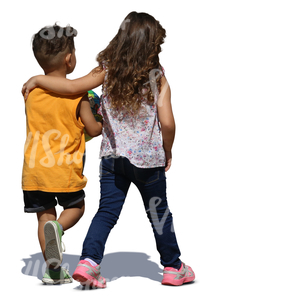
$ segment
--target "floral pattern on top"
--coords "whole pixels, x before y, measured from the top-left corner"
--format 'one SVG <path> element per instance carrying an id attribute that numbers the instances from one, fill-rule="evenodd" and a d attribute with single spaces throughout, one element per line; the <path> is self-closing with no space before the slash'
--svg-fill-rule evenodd
<path id="1" fill-rule="evenodd" d="M 102 94 L 100 102 L 100 106 L 98 112 L 103 117 L 102 144 L 101 142 L 100 158 L 107 156 L 125 157 L 129 159 L 130 163 L 140 168 L 148 168 L 161 167 L 165 166 L 165 151 L 164 153 L 161 131 L 158 116 L 156 103 L 159 95 L 155 95 L 155 103 L 152 105 L 147 104 L 146 100 L 142 105 L 139 113 L 136 117 L 125 109 L 116 113 L 111 107 L 111 101 L 109 96 L 107 93 L 107 80 L 108 68 L 103 64 L 106 73 L 102 89 Z M 164 71 L 162 68 L 162 74 L 164 77 Z"/>

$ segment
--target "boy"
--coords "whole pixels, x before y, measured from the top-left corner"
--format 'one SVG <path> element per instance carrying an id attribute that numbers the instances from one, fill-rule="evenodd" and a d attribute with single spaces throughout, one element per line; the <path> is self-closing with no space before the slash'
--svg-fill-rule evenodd
<path id="1" fill-rule="evenodd" d="M 51 284 L 73 282 L 67 270 L 61 267 L 62 253 L 61 238 L 64 232 L 76 224 L 84 213 L 84 188 L 87 182 L 86 177 L 82 174 L 83 168 L 83 157 L 85 150 L 84 128 L 89 136 L 93 137 L 101 134 L 102 124 L 96 121 L 91 111 L 87 94 L 72 96 L 62 96 L 40 88 L 35 88 L 29 95 L 25 103 L 27 126 L 27 137 L 24 152 L 24 159 L 22 179 L 22 185 L 24 196 L 25 212 L 36 213 L 38 220 L 38 237 L 43 255 L 47 265 L 47 269 L 42 281 Z M 35 57 L 47 76 L 65 77 L 74 70 L 76 62 L 74 42 L 73 38 L 77 35 L 77 31 L 68 26 L 63 28 L 55 24 L 53 27 L 42 28 L 33 38 L 33 50 Z M 55 207 L 58 202 L 64 209 L 57 220 Z"/>

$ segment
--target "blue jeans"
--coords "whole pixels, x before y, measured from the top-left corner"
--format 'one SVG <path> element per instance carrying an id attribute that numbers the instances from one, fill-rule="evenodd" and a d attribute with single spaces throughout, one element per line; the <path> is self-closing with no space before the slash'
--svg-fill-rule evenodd
<path id="1" fill-rule="evenodd" d="M 106 241 L 111 230 L 117 222 L 123 206 L 127 193 L 132 181 L 137 187 L 141 194 L 146 212 L 153 229 L 156 242 L 157 249 L 160 253 L 161 263 L 164 267 L 169 267 L 180 268 L 181 262 L 179 258 L 180 252 L 173 227 L 173 221 L 171 212 L 169 210 L 166 195 L 166 180 L 164 167 L 151 168 L 147 169 L 138 168 L 131 164 L 127 158 L 121 157 L 116 158 L 110 157 L 106 157 L 101 159 L 100 170 L 100 175 L 101 197 L 98 211 L 94 217 L 91 224 L 84 242 L 81 259 L 89 258 L 100 264 L 102 260 Z M 134 218 L 135 211 L 131 215 Z"/>

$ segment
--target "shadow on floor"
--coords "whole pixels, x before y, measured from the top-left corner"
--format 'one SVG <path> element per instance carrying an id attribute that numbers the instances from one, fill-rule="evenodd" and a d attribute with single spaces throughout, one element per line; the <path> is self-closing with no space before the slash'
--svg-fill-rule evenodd
<path id="1" fill-rule="evenodd" d="M 145 253 L 135 252 L 116 252 L 107 254 L 104 257 L 101 264 L 101 275 L 106 278 L 107 282 L 115 280 L 121 277 L 133 277 L 135 276 L 148 278 L 148 279 L 161 282 L 163 270 L 155 263 L 149 260 L 150 256 Z M 25 264 L 21 271 L 24 275 L 37 277 L 38 279 L 42 280 L 46 266 L 41 252 L 29 256 L 31 257 L 22 259 Z M 63 259 L 62 266 L 69 270 L 70 275 L 72 275 L 79 261 L 80 255 L 63 254 Z"/>

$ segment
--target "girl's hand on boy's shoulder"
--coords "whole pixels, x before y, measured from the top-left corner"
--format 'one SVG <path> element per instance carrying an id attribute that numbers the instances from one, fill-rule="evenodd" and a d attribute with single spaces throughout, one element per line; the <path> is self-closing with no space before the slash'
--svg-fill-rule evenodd
<path id="1" fill-rule="evenodd" d="M 22 91 L 21 91 L 25 101 L 26 100 L 27 100 L 29 94 L 31 90 L 32 90 L 37 87 L 37 76 L 35 76 L 31 77 L 26 83 L 25 82 L 22 88 Z"/>

